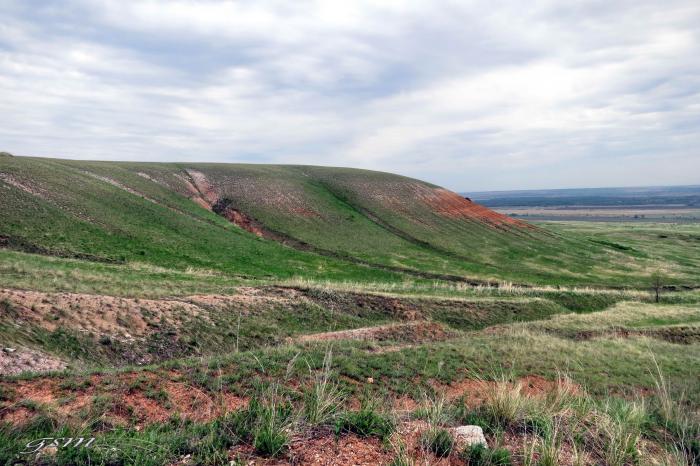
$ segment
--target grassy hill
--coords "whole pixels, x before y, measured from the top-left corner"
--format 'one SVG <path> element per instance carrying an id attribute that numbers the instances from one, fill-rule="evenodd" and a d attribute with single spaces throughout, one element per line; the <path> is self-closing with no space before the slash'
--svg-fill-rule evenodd
<path id="1" fill-rule="evenodd" d="M 562 223 L 530 224 L 507 218 L 435 185 L 400 176 L 362 170 L 300 166 L 91 162 L 0 156 L 0 464 L 114 465 L 317 464 L 611 464 L 696 464 L 700 454 L 700 387 L 696 376 L 700 359 L 700 291 L 663 292 L 658 303 L 647 287 L 650 272 L 663 269 L 666 284 L 697 285 L 700 261 L 698 225 Z M 482 426 L 490 450 L 458 447 L 452 429 L 466 424 Z M 92 446 L 41 444 L 41 439 L 74 439 L 95 437 Z M 484 281 L 499 281 L 499 286 L 482 286 Z"/>
<path id="2" fill-rule="evenodd" d="M 558 234 L 503 216 L 429 183 L 392 174 L 353 169 L 273 165 L 95 162 L 4 156 L 0 160 L 0 190 L 3 200 L 0 210 L 0 244 L 6 248 L 49 255 L 120 264 L 147 264 L 173 270 L 200 269 L 242 278 L 275 279 L 302 277 L 342 280 L 391 282 L 408 278 L 509 281 L 529 283 L 592 285 L 643 285 L 656 262 L 643 251 L 622 248 L 586 237 Z M 693 283 L 692 264 L 670 265 L 669 280 L 676 283 Z"/>

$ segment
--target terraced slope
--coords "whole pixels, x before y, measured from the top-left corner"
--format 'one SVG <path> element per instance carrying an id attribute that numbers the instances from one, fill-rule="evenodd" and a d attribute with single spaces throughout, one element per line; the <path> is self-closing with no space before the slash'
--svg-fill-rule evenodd
<path id="1" fill-rule="evenodd" d="M 197 268 L 253 278 L 303 276 L 356 280 L 395 281 L 406 275 L 415 277 L 583 284 L 639 284 L 645 281 L 650 265 L 644 257 L 589 241 L 562 237 L 496 213 L 444 189 L 421 181 L 385 173 L 362 170 L 300 166 L 91 162 L 19 157 L 0 158 L 0 244 L 14 249 L 106 262 L 141 262 L 173 269 Z M 600 264 L 611 272 L 601 273 Z"/>

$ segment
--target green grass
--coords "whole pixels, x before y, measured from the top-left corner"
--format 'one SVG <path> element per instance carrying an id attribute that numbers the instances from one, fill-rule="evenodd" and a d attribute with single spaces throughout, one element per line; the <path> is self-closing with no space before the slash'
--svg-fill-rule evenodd
<path id="1" fill-rule="evenodd" d="M 424 432 L 421 441 L 423 448 L 434 453 L 437 457 L 447 457 L 452 453 L 454 446 L 454 440 L 450 432 L 443 428 L 433 428 Z"/>
<path id="2" fill-rule="evenodd" d="M 0 158 L 0 186 L 4 201 L 0 213 L 0 232 L 8 248 L 69 258 L 86 259 L 106 265 L 124 264 L 123 272 L 146 266 L 158 268 L 185 285 L 199 280 L 205 287 L 232 280 L 285 280 L 295 277 L 322 278 L 335 281 L 400 282 L 408 278 L 451 276 L 555 285 L 646 286 L 650 272 L 665 267 L 670 283 L 696 284 L 699 258 L 694 252 L 699 226 L 685 226 L 666 238 L 659 249 L 656 229 L 636 229 L 622 240 L 616 227 L 544 225 L 543 229 L 498 229 L 478 221 L 441 214 L 435 200 L 427 201 L 437 188 L 419 181 L 379 172 L 316 167 L 215 164 L 168 164 L 71 161 L 20 157 Z M 190 200 L 194 188 L 187 186 L 193 169 L 208 180 L 200 188 L 212 187 L 214 197 L 230 199 L 235 207 L 284 237 L 293 238 L 304 251 L 256 237 Z M 182 277 L 187 272 L 214 275 L 212 279 Z"/>
<path id="3" fill-rule="evenodd" d="M 80 331 L 65 324 L 71 320 L 58 320 L 59 327 L 50 331 L 37 322 L 29 322 L 21 326 L 14 325 L 21 313 L 13 308 L 0 314 L 0 329 L 7 343 L 34 348 L 60 357 L 76 367 L 127 365 L 144 359 L 155 362 L 175 358 L 224 354 L 286 344 L 288 340 L 300 335 L 404 322 L 406 311 L 422 319 L 445 324 L 453 336 L 495 325 L 544 319 L 573 310 L 591 312 L 603 304 L 612 303 L 625 296 L 554 291 L 532 296 L 502 293 L 495 296 L 423 296 L 412 294 L 371 294 L 307 287 L 294 289 L 295 298 L 277 302 L 274 294 L 290 290 L 270 287 L 259 290 L 267 299 L 248 303 L 244 300 L 215 305 L 197 304 L 198 313 L 190 314 L 177 306 L 160 317 L 152 312 L 145 303 L 134 302 L 132 309 L 146 325 L 146 332 L 137 339 L 123 339 L 123 334 L 132 333 L 130 319 L 117 319 L 111 336 L 87 325 Z M 77 311 L 71 305 L 51 304 L 52 315 L 69 315 Z M 409 332 L 377 344 L 411 343 L 414 339 Z M 84 323 L 100 316 L 100 309 L 85 308 L 80 310 Z M 49 294 L 43 299 L 50 303 L 53 296 Z M 0 306 L 13 306 L 9 302 Z"/>
<path id="4" fill-rule="evenodd" d="M 395 422 L 390 413 L 380 411 L 377 400 L 364 397 L 359 411 L 349 411 L 340 415 L 335 426 L 336 435 L 350 432 L 358 435 L 361 437 L 377 437 L 386 441 L 396 428 Z"/>

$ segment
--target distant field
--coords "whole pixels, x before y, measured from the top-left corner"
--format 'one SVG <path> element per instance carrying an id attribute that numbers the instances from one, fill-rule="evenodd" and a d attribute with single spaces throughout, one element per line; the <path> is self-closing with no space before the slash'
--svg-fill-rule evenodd
<path id="1" fill-rule="evenodd" d="M 700 186 L 680 186 L 676 187 L 606 188 L 545 190 L 481 192 L 463 194 L 471 199 L 505 215 L 529 221 L 570 221 L 691 223 L 700 222 Z"/>
<path id="2" fill-rule="evenodd" d="M 498 212 L 512 217 L 530 221 L 583 221 L 606 222 L 650 222 L 673 223 L 695 223 L 700 222 L 700 209 L 674 206 L 630 206 L 625 208 L 602 206 L 577 206 L 543 207 L 506 206 L 493 209 Z"/>

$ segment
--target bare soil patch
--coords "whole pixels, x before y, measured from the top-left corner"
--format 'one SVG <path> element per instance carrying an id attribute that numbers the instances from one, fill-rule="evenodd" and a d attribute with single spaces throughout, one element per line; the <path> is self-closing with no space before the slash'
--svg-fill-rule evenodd
<path id="1" fill-rule="evenodd" d="M 47 193 L 40 187 L 35 184 L 31 184 L 25 181 L 21 181 L 14 176 L 10 174 L 6 173 L 0 173 L 0 181 L 4 182 L 29 194 L 39 197 L 43 199 L 47 199 L 48 197 Z"/>
<path id="2" fill-rule="evenodd" d="M 421 186 L 422 189 L 417 190 L 416 195 L 435 211 L 440 215 L 451 218 L 462 218 L 478 220 L 492 226 L 501 227 L 514 227 L 526 229 L 530 229 L 534 227 L 524 222 L 496 212 L 481 205 L 475 203 L 453 192 L 440 188 L 429 189 Z"/>
<path id="3" fill-rule="evenodd" d="M 166 373 L 138 372 L 128 372 L 111 376 L 95 375 L 85 381 L 76 379 L 74 384 L 64 385 L 60 379 L 44 378 L 20 381 L 9 381 L 0 384 L 11 395 L 11 399 L 0 404 L 0 421 L 6 421 L 16 425 L 22 424 L 37 414 L 33 412 L 25 413 L 25 409 L 19 402 L 32 402 L 53 410 L 66 419 L 79 423 L 80 419 L 75 418 L 81 411 L 90 410 L 96 396 L 108 397 L 107 411 L 98 414 L 103 418 L 124 425 L 133 425 L 142 426 L 167 420 L 172 414 L 178 414 L 183 418 L 201 422 L 207 422 L 229 411 L 241 408 L 247 405 L 249 399 L 225 392 L 209 392 L 182 381 L 179 372 L 171 371 Z"/>
<path id="4" fill-rule="evenodd" d="M 53 356 L 36 350 L 20 347 L 8 347 L 4 348 L 0 348 L 0 374 L 5 375 L 16 375 L 25 372 L 44 372 L 59 371 L 66 368 L 66 363 L 60 359 Z"/>
<path id="5" fill-rule="evenodd" d="M 316 341 L 355 340 L 396 341 L 409 341 L 413 342 L 436 341 L 444 340 L 453 335 L 442 324 L 434 322 L 424 321 L 412 322 L 360 328 L 356 329 L 305 335 L 298 338 L 297 341 L 305 342 Z"/>
<path id="6" fill-rule="evenodd" d="M 391 451 L 383 447 L 380 441 L 375 438 L 361 438 L 353 434 L 343 435 L 337 439 L 333 433 L 326 432 L 294 438 L 284 457 L 273 459 L 261 458 L 253 455 L 252 447 L 245 445 L 234 447 L 230 453 L 232 459 L 237 457 L 248 460 L 247 464 L 276 466 L 287 465 L 312 465 L 316 466 L 339 465 L 373 465 L 388 464 L 393 458 Z"/>
<path id="7" fill-rule="evenodd" d="M 489 380 L 466 379 L 447 385 L 435 383 L 433 385 L 438 392 L 443 392 L 448 399 L 453 399 L 464 398 L 466 403 L 471 406 L 477 406 L 483 403 L 499 382 Z M 522 394 L 532 397 L 544 396 L 558 389 L 562 388 L 560 381 L 553 381 L 537 375 L 527 375 L 507 384 L 509 388 L 514 388 L 520 384 Z M 579 393 L 582 391 L 580 386 L 567 383 L 565 389 L 573 393 Z"/>

